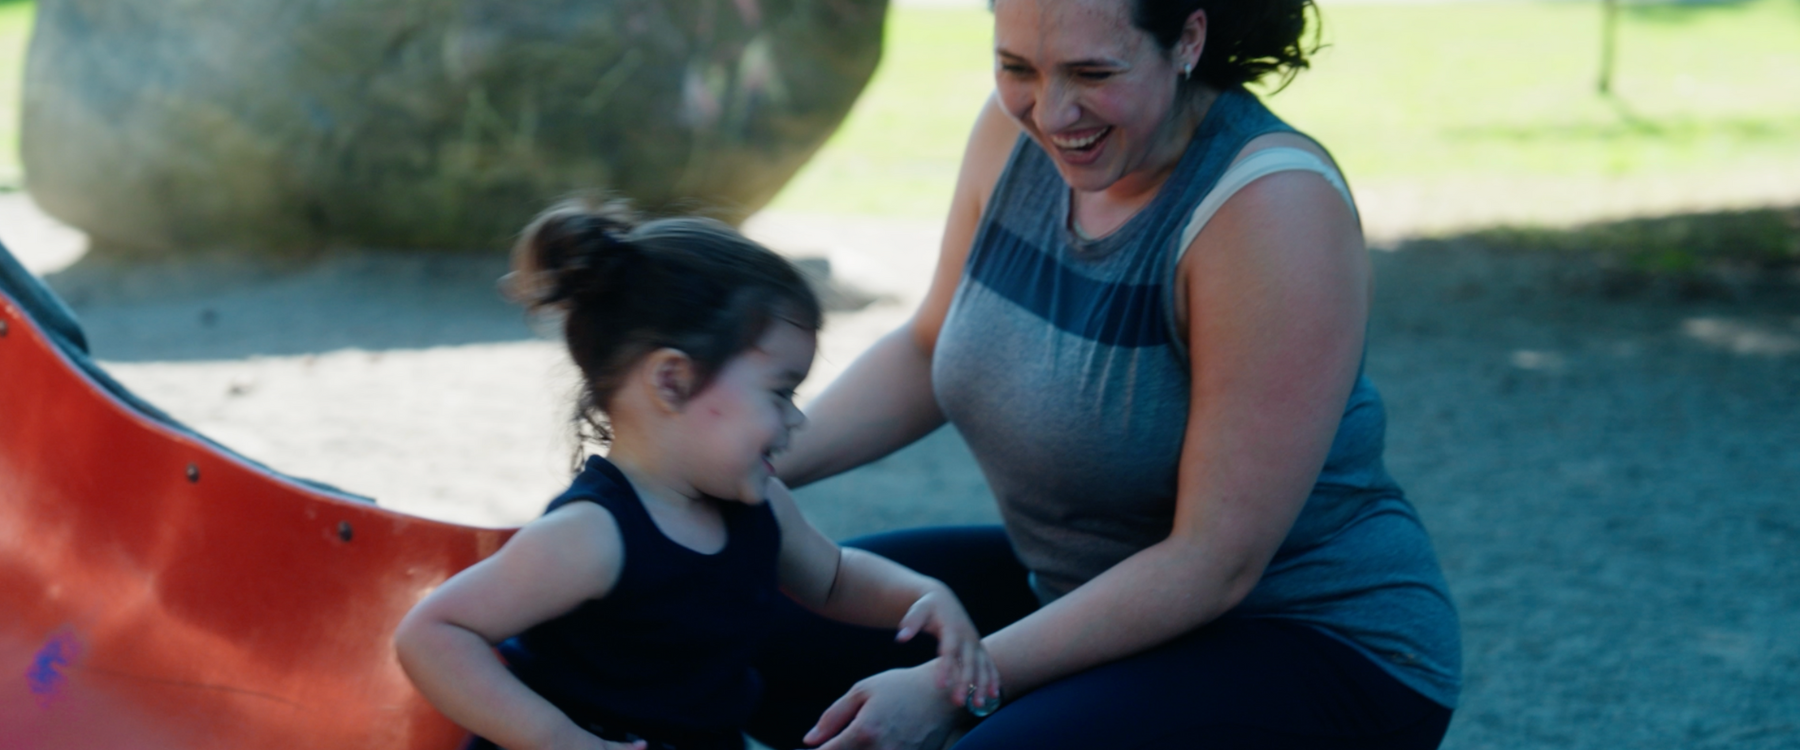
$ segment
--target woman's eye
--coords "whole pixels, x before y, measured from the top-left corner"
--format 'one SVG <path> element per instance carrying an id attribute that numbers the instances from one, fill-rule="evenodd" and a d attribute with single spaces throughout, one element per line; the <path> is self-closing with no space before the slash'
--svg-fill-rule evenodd
<path id="1" fill-rule="evenodd" d="M 1076 77 L 1086 81 L 1102 81 L 1108 79 L 1114 75 L 1114 71 L 1102 70 L 1082 70 L 1075 73 Z"/>

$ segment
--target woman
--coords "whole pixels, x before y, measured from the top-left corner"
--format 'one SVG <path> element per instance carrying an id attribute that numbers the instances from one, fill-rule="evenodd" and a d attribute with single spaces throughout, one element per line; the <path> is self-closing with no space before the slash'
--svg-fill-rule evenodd
<path id="1" fill-rule="evenodd" d="M 752 733 L 775 746 L 792 745 L 829 703 L 803 741 L 831 748 L 930 748 L 965 730 L 957 748 L 1436 747 L 1460 690 L 1460 654 L 1454 610 L 1421 523 L 1381 464 L 1385 411 L 1361 369 L 1371 276 L 1354 207 L 1326 151 L 1272 116 L 1242 84 L 1303 67 L 1304 0 L 995 0 L 996 91 L 970 135 L 933 286 L 912 321 L 877 343 L 811 406 L 809 426 L 777 468 L 798 486 L 880 458 L 950 420 L 967 439 L 999 501 L 1006 529 L 925 529 L 877 536 L 856 543 L 947 582 L 968 606 L 1001 673 L 1004 706 L 979 723 L 931 686 L 930 654 L 882 645 L 886 637 L 794 617 L 759 663 L 769 687 Z"/>

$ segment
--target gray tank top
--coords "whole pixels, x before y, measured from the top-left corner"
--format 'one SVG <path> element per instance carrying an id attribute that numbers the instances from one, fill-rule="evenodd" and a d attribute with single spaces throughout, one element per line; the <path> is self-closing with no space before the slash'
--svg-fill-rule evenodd
<path id="1" fill-rule="evenodd" d="M 1178 464 L 1186 426 L 1190 385 L 1187 354 L 1177 333 L 1171 294 L 1183 226 L 1250 139 L 1269 132 L 1293 132 L 1248 92 L 1232 89 L 1216 99 L 1176 168 L 1152 202 L 1111 235 L 1089 241 L 1070 231 L 1070 191 L 1045 153 L 1021 135 L 986 209 L 936 347 L 933 368 L 934 392 L 945 414 L 966 438 L 997 498 L 1008 533 L 1042 602 L 1052 601 L 1171 533 Z M 1455 611 L 1423 526 L 1382 463 L 1386 413 L 1373 384 L 1359 374 L 1315 489 L 1256 587 L 1232 613 L 1304 621 L 1358 648 L 1406 684 L 1445 706 L 1454 707 L 1460 690 L 1460 642 Z"/>

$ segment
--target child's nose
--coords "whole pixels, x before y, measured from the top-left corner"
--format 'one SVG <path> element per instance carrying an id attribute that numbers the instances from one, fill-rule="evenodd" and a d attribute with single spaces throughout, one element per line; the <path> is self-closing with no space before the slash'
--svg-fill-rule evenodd
<path id="1" fill-rule="evenodd" d="M 798 429 L 805 424 L 807 419 L 804 413 L 795 405 L 790 404 L 786 406 L 785 423 L 788 429 L 793 430 Z"/>

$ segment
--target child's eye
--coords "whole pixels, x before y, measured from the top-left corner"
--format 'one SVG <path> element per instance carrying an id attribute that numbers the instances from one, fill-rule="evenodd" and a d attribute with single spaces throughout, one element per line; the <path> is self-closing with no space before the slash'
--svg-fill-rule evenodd
<path id="1" fill-rule="evenodd" d="M 1080 70 L 1075 73 L 1076 77 L 1086 81 L 1104 81 L 1115 75 L 1115 71 L 1105 70 Z"/>

